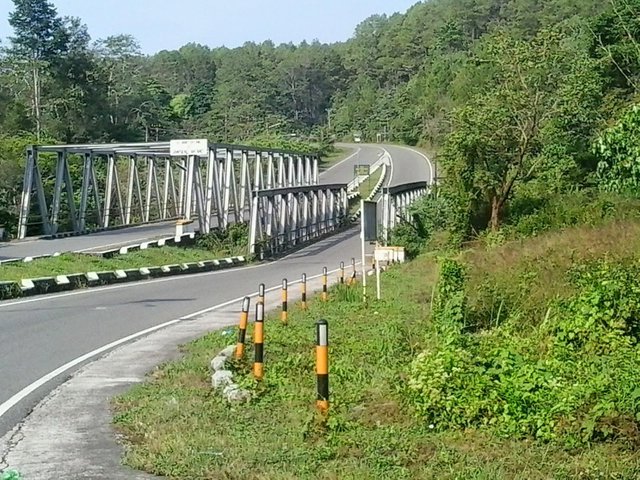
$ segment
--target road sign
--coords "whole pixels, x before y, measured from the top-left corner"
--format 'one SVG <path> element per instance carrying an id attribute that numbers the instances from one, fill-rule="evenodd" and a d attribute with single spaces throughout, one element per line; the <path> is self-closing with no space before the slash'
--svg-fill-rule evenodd
<path id="1" fill-rule="evenodd" d="M 369 176 L 370 174 L 370 165 L 355 165 L 354 168 L 354 176 L 358 177 L 359 176 Z"/>
<path id="2" fill-rule="evenodd" d="M 363 278 L 362 282 L 363 288 L 363 298 L 366 303 L 367 300 L 367 284 L 366 261 L 366 241 L 377 241 L 377 202 L 361 200 L 361 248 L 363 271 Z"/>
<path id="3" fill-rule="evenodd" d="M 184 140 L 170 140 L 170 156 L 208 156 L 209 150 L 208 139 L 186 139 Z"/>
<path id="4" fill-rule="evenodd" d="M 376 262 L 383 262 L 390 263 L 394 262 L 403 263 L 405 262 L 405 251 L 404 247 L 399 247 L 391 246 L 387 247 L 377 246 L 374 251 L 374 257 Z"/>
<path id="5" fill-rule="evenodd" d="M 378 240 L 377 229 L 378 226 L 377 221 L 377 202 L 362 200 L 362 230 L 365 241 L 374 242 Z"/>

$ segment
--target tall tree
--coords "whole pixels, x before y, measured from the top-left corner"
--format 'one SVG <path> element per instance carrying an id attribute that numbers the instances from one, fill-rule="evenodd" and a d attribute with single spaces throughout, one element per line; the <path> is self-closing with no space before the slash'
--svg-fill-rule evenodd
<path id="1" fill-rule="evenodd" d="M 97 59 L 99 76 L 106 82 L 106 92 L 109 129 L 109 136 L 121 140 L 133 140 L 132 123 L 136 117 L 135 109 L 139 108 L 142 102 L 139 97 L 139 92 L 145 88 L 141 73 L 143 64 L 143 57 L 140 50 L 140 45 L 132 35 L 116 35 L 96 42 L 94 49 Z"/>
<path id="2" fill-rule="evenodd" d="M 544 30 L 531 41 L 516 40 L 507 32 L 500 32 L 487 38 L 477 59 L 479 66 L 474 79 L 487 78 L 483 92 L 475 95 L 466 106 L 458 110 L 454 117 L 454 130 L 448 139 L 442 158 L 442 163 L 451 182 L 460 184 L 460 190 L 477 205 L 476 212 L 486 206 L 490 212 L 489 226 L 495 231 L 499 228 L 507 204 L 515 188 L 550 168 L 558 168 L 558 163 L 567 162 L 578 167 L 579 155 L 586 147 L 596 121 L 593 114 L 597 109 L 601 85 L 594 62 L 588 58 L 586 51 L 560 34 Z"/>
<path id="3" fill-rule="evenodd" d="M 9 24 L 14 28 L 15 36 L 10 38 L 11 44 L 9 52 L 13 59 L 15 68 L 28 74 L 24 80 L 28 85 L 31 107 L 36 129 L 36 137 L 40 139 L 43 127 L 42 116 L 42 104 L 43 76 L 48 70 L 53 59 L 65 51 L 67 47 L 67 36 L 60 18 L 58 18 L 56 10 L 52 3 L 47 0 L 13 0 L 16 9 L 9 14 Z"/>

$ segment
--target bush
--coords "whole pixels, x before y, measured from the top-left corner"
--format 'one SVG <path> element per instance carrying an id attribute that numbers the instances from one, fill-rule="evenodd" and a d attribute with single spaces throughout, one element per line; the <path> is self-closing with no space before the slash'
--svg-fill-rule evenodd
<path id="1" fill-rule="evenodd" d="M 640 192 L 640 162 L 638 162 L 638 151 L 640 144 L 640 105 L 635 105 L 623 114 L 618 123 L 605 131 L 596 142 L 594 146 L 594 152 L 598 157 L 597 176 L 598 182 L 601 189 L 608 192 L 629 193 L 636 195 Z"/>
<path id="2" fill-rule="evenodd" d="M 17 471 L 13 470 L 8 470 L 1 473 L 0 474 L 0 480 L 21 480 L 22 477 L 20 475 Z"/>
<path id="3" fill-rule="evenodd" d="M 409 259 L 413 259 L 421 253 L 425 247 L 426 243 L 426 239 L 421 236 L 419 232 L 415 227 L 408 223 L 402 222 L 393 229 L 392 229 L 389 235 L 389 244 L 395 246 L 404 247 L 406 257 Z"/>
<path id="4" fill-rule="evenodd" d="M 595 190 L 582 190 L 577 192 L 556 195 L 551 197 L 532 199 L 528 197 L 522 197 L 514 200 L 507 223 L 503 229 L 502 235 L 507 239 L 529 237 L 554 229 L 560 229 L 578 225 L 587 225 L 596 226 L 613 219 L 639 218 L 640 214 L 640 200 L 633 197 L 599 192 Z"/>
<path id="5" fill-rule="evenodd" d="M 460 321 L 466 314 L 455 311 L 452 315 L 440 307 L 436 308 L 433 318 L 436 341 L 415 359 L 410 368 L 409 392 L 417 413 L 434 429 L 490 428 L 500 435 L 514 438 L 533 437 L 572 446 L 610 439 L 623 439 L 635 442 L 639 440 L 640 396 L 636 378 L 640 365 L 640 281 L 640 267 L 636 264 L 625 264 L 602 261 L 577 267 L 570 275 L 577 292 L 571 299 L 553 303 L 544 322 L 526 333 L 515 322 L 473 333 L 450 329 L 443 333 L 442 323 Z M 437 291 L 447 293 L 449 298 L 455 298 L 457 292 L 460 275 L 460 267 L 445 262 Z"/>
<path id="6" fill-rule="evenodd" d="M 437 232 L 446 232 L 446 238 L 441 247 L 447 248 L 452 247 L 457 248 L 464 239 L 466 234 L 465 229 L 460 226 L 466 224 L 459 204 L 453 196 L 445 193 L 440 195 L 430 194 L 418 199 L 410 208 L 408 212 L 408 218 L 403 219 L 390 233 L 390 241 L 393 245 L 405 247 L 408 258 L 413 258 L 429 247 Z"/>
<path id="7" fill-rule="evenodd" d="M 300 139 L 283 137 L 278 135 L 268 134 L 262 134 L 242 143 L 259 148 L 270 148 L 284 150 L 306 154 L 318 154 L 321 156 L 325 156 L 334 151 L 334 146 L 332 142 L 328 141 L 323 141 L 313 142 Z"/>
<path id="8" fill-rule="evenodd" d="M 239 255 L 246 252 L 248 243 L 249 227 L 246 223 L 231 224 L 226 230 L 219 229 L 213 230 L 211 233 L 199 236 L 196 243 L 199 248 L 217 252 L 223 252 L 227 255 Z"/>

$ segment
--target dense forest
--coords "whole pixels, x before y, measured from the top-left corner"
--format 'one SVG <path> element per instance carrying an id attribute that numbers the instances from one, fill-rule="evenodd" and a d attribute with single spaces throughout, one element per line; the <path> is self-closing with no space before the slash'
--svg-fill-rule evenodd
<path id="1" fill-rule="evenodd" d="M 50 0 L 15 0 L 9 21 L 15 32 L 0 52 L 0 224 L 15 221 L 24 144 L 41 142 L 140 141 L 195 136 L 223 142 L 244 142 L 260 137 L 295 137 L 320 140 L 348 139 L 357 131 L 367 140 L 422 145 L 438 155 L 445 181 L 438 208 L 449 208 L 448 221 L 465 235 L 478 226 L 499 227 L 515 194 L 525 188 L 561 191 L 601 179 L 611 190 L 634 187 L 637 167 L 616 161 L 634 150 L 639 114 L 632 108 L 640 78 L 640 0 L 432 0 L 418 3 L 403 14 L 371 16 L 356 27 L 352 39 L 336 44 L 311 43 L 274 45 L 270 40 L 233 49 L 190 44 L 149 56 L 142 55 L 136 39 L 128 33 L 94 41 L 80 18 L 60 17 Z"/>

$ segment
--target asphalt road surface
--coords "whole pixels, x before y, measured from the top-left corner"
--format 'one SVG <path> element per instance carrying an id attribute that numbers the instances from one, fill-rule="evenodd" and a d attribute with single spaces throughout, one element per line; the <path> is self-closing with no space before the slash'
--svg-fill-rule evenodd
<path id="1" fill-rule="evenodd" d="M 269 287 L 279 285 L 283 278 L 298 279 L 303 272 L 312 275 L 321 273 L 322 267 L 337 268 L 340 262 L 360 257 L 358 230 L 352 229 L 296 252 L 277 262 L 218 272 L 133 283 L 0 303 L 0 423 L 0 437 L 20 421 L 50 391 L 74 372 L 68 371 L 49 381 L 4 412 L 8 400 L 25 388 L 61 366 L 100 347 L 146 329 L 254 292 L 261 282 Z M 430 178 L 429 165 L 424 157 L 399 147 L 387 147 L 394 159 L 393 184 Z M 105 234 L 54 241 L 42 241 L 20 244 L 33 246 L 50 243 L 56 247 L 47 252 L 90 247 L 87 243 L 110 242 L 114 238 L 156 235 L 160 226 L 152 226 L 149 230 L 133 229 L 112 232 L 103 238 Z M 353 176 L 353 164 L 365 161 L 375 163 L 380 147 L 362 145 L 355 155 L 326 172 L 324 181 L 348 182 Z M 36 250 L 30 249 L 28 255 L 37 255 Z"/>

